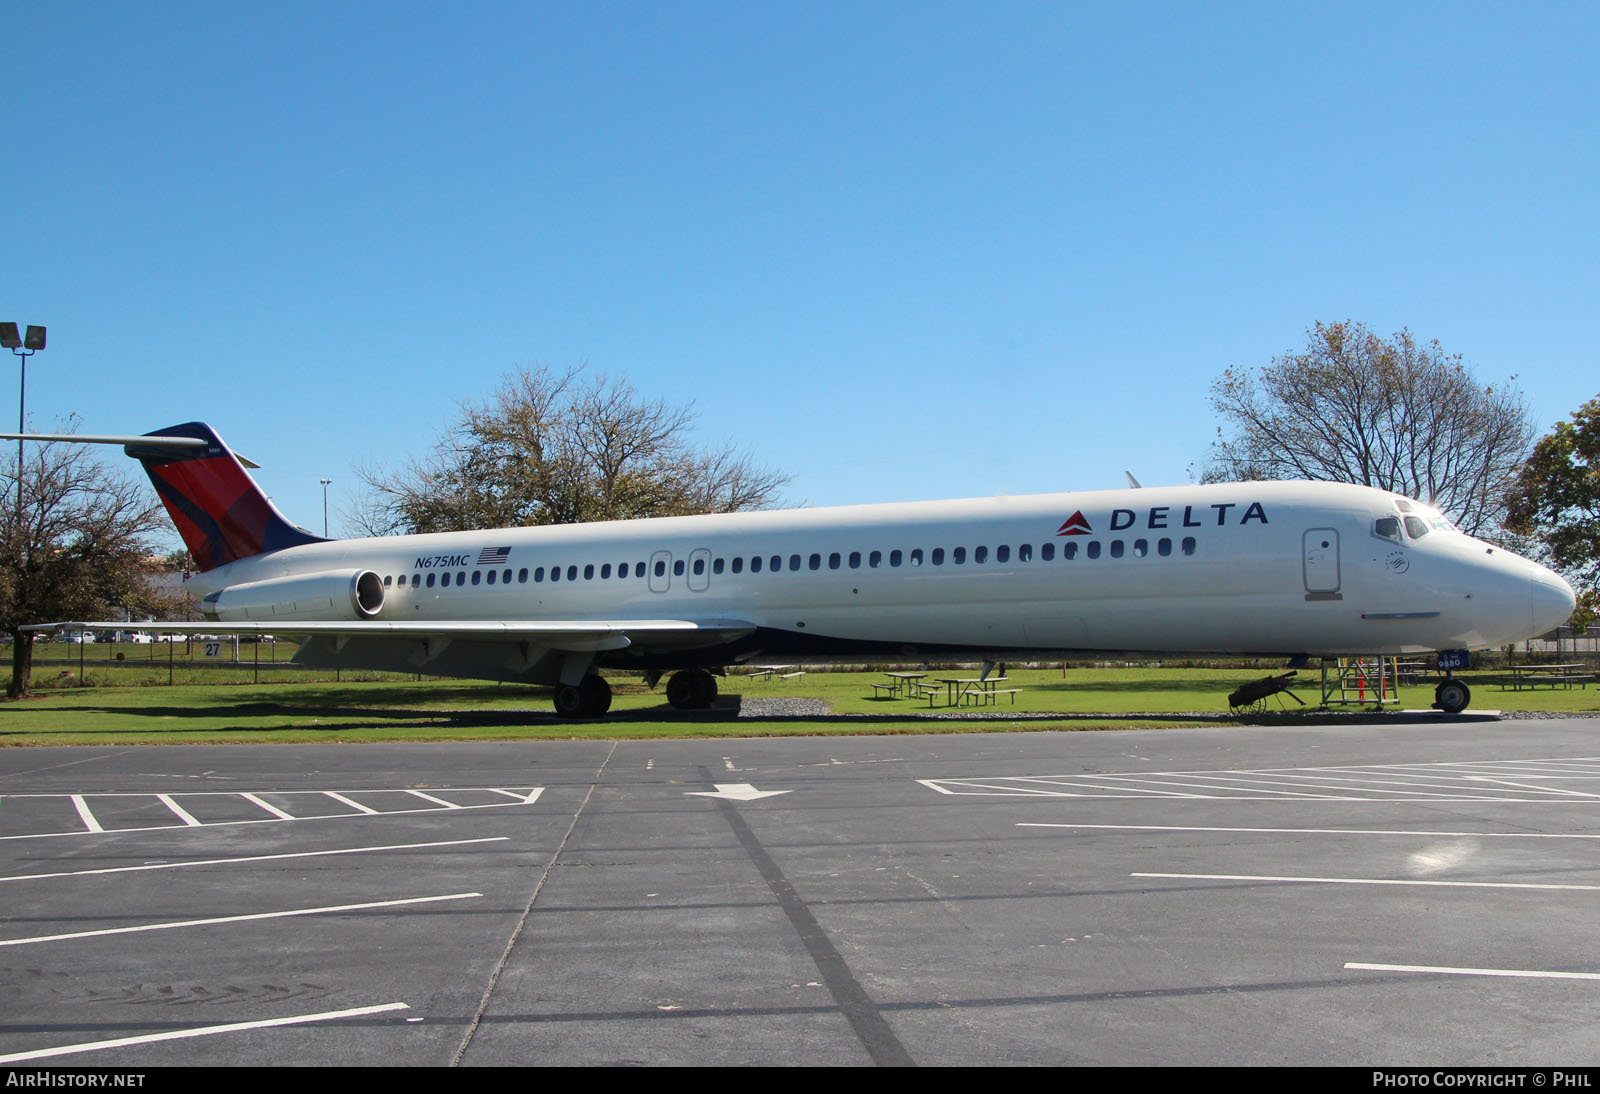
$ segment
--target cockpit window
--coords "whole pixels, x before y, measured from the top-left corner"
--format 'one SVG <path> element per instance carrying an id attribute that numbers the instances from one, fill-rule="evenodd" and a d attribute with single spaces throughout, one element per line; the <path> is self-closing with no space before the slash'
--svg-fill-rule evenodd
<path id="1" fill-rule="evenodd" d="M 1411 502 L 1405 499 L 1395 498 L 1395 506 L 1403 513 L 1409 513 L 1413 512 L 1413 507 Z"/>
<path id="2" fill-rule="evenodd" d="M 1404 518 L 1404 522 L 1407 534 L 1414 540 L 1419 539 L 1428 534 L 1430 530 L 1428 523 L 1418 516 L 1409 515 Z"/>
<path id="3" fill-rule="evenodd" d="M 1402 540 L 1399 517 L 1386 516 L 1375 519 L 1373 529 L 1375 535 L 1398 543 Z"/>

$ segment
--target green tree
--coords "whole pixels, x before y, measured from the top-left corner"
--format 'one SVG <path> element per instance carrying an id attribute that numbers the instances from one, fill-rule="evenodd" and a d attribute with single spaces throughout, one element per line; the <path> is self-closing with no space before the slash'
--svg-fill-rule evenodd
<path id="1" fill-rule="evenodd" d="M 1555 567 L 1565 572 L 1580 595 L 1573 624 L 1583 627 L 1600 612 L 1600 395 L 1581 406 L 1568 421 L 1557 422 L 1551 433 L 1538 441 L 1508 495 L 1508 527 L 1537 541 Z"/>
<path id="2" fill-rule="evenodd" d="M 688 435 L 695 418 L 691 408 L 640 396 L 628 382 L 584 373 L 582 368 L 557 373 L 542 367 L 522 370 L 506 379 L 486 403 L 463 405 L 462 414 L 431 452 L 396 471 L 370 467 L 359 472 L 370 492 L 365 502 L 346 517 L 368 534 L 447 531 L 750 510 L 772 505 L 788 477 L 758 466 L 732 446 L 704 449 L 691 447 Z"/>
<path id="3" fill-rule="evenodd" d="M 1534 436 L 1529 413 L 1513 381 L 1499 386 L 1481 385 L 1456 355 L 1447 355 L 1436 341 L 1420 345 L 1408 330 L 1383 340 L 1358 322 L 1314 324 L 1304 351 L 1282 355 L 1260 369 L 1228 370 L 1212 385 L 1210 403 L 1223 422 L 1203 474 L 1203 481 L 1295 478 L 1356 483 L 1388 490 L 1436 505 L 1467 533 L 1493 538 L 1505 519 L 1505 498 Z"/>
<path id="4" fill-rule="evenodd" d="M 0 629 L 12 638 L 12 676 L 6 694 L 14 699 L 29 693 L 34 634 L 20 629 L 26 625 L 70 620 L 105 618 L 112 608 L 143 609 L 151 593 L 144 577 L 151 568 L 147 536 L 160 526 L 160 510 L 140 485 L 100 465 L 82 445 L 39 444 L 23 467 L 21 513 L 16 505 L 16 466 L 7 469 L 5 498 L 0 503 Z"/>

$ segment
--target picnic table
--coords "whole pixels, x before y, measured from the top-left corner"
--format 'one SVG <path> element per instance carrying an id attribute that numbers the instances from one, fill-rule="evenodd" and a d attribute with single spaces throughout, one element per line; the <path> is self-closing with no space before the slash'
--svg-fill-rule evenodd
<path id="1" fill-rule="evenodd" d="M 896 697 L 913 695 L 916 690 L 917 684 L 929 674 L 922 672 L 886 672 L 885 675 L 890 678 L 891 694 Z"/>
<path id="2" fill-rule="evenodd" d="M 1008 681 L 1006 675 L 984 678 L 938 678 L 939 682 L 945 685 L 947 706 L 966 705 L 969 701 L 974 705 L 996 704 L 999 694 L 1009 694 L 1014 705 L 1017 689 L 999 689 L 998 684 Z"/>
<path id="3" fill-rule="evenodd" d="M 1580 663 L 1565 664 L 1528 664 L 1507 666 L 1511 677 L 1501 683 L 1502 690 L 1531 690 L 1542 687 L 1571 689 L 1574 685 L 1585 689 L 1588 681 L 1594 679 L 1594 674 L 1581 671 L 1589 666 Z"/>

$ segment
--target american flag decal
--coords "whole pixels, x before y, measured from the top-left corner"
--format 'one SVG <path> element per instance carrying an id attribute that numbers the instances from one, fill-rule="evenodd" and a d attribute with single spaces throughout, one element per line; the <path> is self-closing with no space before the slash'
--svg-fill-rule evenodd
<path id="1" fill-rule="evenodd" d="M 500 565 L 507 561 L 511 550 L 510 546 L 484 548 L 480 553 L 477 560 L 477 565 L 481 566 L 488 565 Z"/>

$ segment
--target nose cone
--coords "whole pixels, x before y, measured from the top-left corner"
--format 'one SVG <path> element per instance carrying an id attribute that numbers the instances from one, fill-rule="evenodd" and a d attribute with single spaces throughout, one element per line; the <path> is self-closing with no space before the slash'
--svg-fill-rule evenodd
<path id="1" fill-rule="evenodd" d="M 1570 617 L 1576 605 L 1576 595 L 1571 586 L 1559 575 L 1543 567 L 1537 567 L 1537 573 L 1531 584 L 1531 617 L 1535 634 L 1542 634 L 1566 622 Z"/>

